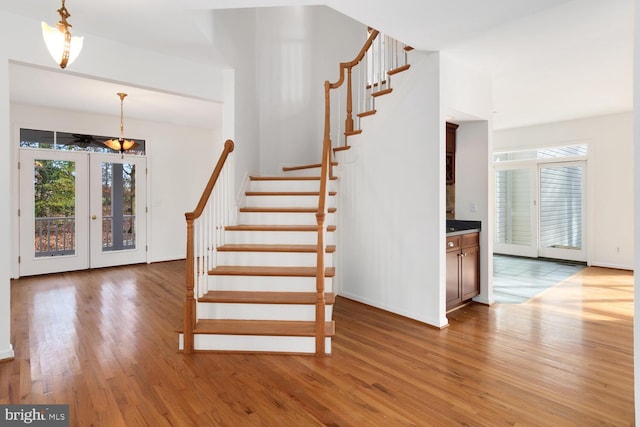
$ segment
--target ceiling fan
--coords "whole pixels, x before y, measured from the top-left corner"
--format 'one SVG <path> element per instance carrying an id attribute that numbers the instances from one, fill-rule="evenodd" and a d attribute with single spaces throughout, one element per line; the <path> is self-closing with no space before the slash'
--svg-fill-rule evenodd
<path id="1" fill-rule="evenodd" d="M 77 146 L 82 148 L 86 148 L 90 146 L 100 147 L 104 147 L 103 141 L 107 139 L 107 138 L 84 134 L 74 133 L 63 133 L 61 132 L 57 134 L 57 143 L 61 145 L 70 146 Z"/>

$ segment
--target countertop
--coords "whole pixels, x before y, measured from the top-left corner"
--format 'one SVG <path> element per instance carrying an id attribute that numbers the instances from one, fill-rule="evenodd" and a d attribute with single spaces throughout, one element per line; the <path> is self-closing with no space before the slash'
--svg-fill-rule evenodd
<path id="1" fill-rule="evenodd" d="M 481 221 L 473 221 L 461 220 L 448 219 L 446 222 L 446 236 L 453 236 L 475 232 L 481 232 Z"/>

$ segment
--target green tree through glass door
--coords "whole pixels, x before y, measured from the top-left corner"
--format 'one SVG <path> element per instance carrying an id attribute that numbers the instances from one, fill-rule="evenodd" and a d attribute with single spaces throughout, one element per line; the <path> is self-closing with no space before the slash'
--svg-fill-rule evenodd
<path id="1" fill-rule="evenodd" d="M 75 161 L 43 159 L 35 159 L 33 163 L 34 181 L 34 253 L 36 257 L 47 256 L 74 255 L 76 250 L 75 239 L 75 183 L 76 165 Z"/>

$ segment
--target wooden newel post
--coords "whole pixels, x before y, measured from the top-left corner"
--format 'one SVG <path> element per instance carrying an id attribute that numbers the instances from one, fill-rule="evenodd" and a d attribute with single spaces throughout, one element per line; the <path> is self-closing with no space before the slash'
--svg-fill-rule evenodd
<path id="1" fill-rule="evenodd" d="M 347 67 L 347 77 L 346 110 L 345 129 L 345 133 L 353 131 L 354 127 L 354 123 L 352 115 L 352 67 Z M 346 144 L 346 138 L 345 140 L 345 146 Z"/>
<path id="2" fill-rule="evenodd" d="M 196 312 L 195 314 L 196 302 L 194 296 L 194 229 L 193 224 L 194 220 L 191 213 L 185 214 L 187 222 L 186 274 L 186 293 L 184 309 L 183 330 L 183 349 L 184 353 L 193 353 L 194 349 L 194 338 L 193 331 L 195 327 L 196 319 Z"/>
<path id="3" fill-rule="evenodd" d="M 315 335 L 316 341 L 315 349 L 316 347 L 315 355 L 321 357 L 325 355 L 325 291 L 324 287 L 325 281 L 325 271 L 324 254 L 325 250 L 324 237 L 325 227 L 324 225 L 326 213 L 319 211 L 316 215 L 318 231 L 317 260 L 316 284 L 315 323 L 316 328 Z"/>

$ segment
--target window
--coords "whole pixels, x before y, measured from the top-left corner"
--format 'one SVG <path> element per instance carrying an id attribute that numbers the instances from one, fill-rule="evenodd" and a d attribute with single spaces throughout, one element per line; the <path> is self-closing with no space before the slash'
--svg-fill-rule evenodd
<path id="1" fill-rule="evenodd" d="M 563 146 L 517 151 L 511 151 L 494 153 L 494 163 L 513 161 L 539 160 L 542 159 L 556 159 L 578 157 L 583 157 L 587 155 L 588 151 L 588 146 L 585 144 L 580 144 L 576 145 Z"/>
<path id="2" fill-rule="evenodd" d="M 113 153 L 114 151 L 104 145 L 103 142 L 114 137 L 91 135 L 43 130 L 24 129 L 20 128 L 20 148 L 26 148 L 49 149 L 69 151 L 82 151 L 106 153 Z M 131 150 L 127 150 L 127 154 L 145 155 L 145 141 L 136 139 L 137 147 Z"/>

